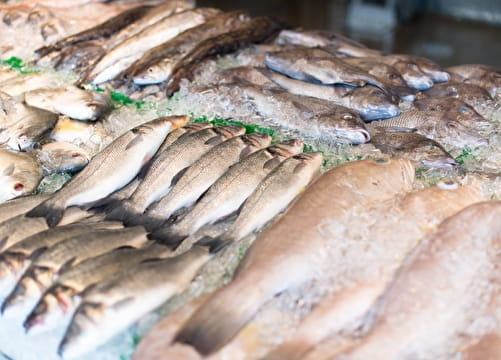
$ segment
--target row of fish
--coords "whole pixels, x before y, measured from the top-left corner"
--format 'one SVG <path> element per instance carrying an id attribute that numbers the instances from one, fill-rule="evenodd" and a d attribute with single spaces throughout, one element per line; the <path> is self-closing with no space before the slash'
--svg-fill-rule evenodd
<path id="1" fill-rule="evenodd" d="M 7 296 L 2 306 L 4 316 L 26 316 L 24 327 L 31 332 L 42 332 L 61 325 L 75 311 L 73 318 L 59 349 L 61 355 L 68 358 L 83 354 L 102 344 L 187 287 L 198 271 L 215 253 L 260 229 L 283 210 L 318 174 L 323 161 L 321 153 L 302 153 L 303 142 L 295 139 L 271 145 L 271 137 L 263 133 L 245 134 L 245 127 L 231 125 L 216 127 L 209 123 L 194 123 L 187 125 L 188 116 L 175 116 L 153 120 L 126 132 L 93 158 L 88 165 L 55 194 L 24 197 L 6 202 L 1 209 L 0 291 L 2 296 Z M 220 238 L 193 237 L 201 227 L 227 218 L 229 222 Z M 90 313 L 100 317 L 90 321 Z"/>

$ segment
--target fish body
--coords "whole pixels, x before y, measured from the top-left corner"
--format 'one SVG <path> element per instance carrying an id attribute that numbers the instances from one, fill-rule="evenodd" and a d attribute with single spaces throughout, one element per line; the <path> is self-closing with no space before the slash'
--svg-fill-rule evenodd
<path id="1" fill-rule="evenodd" d="M 42 88 L 57 88 L 61 87 L 60 83 L 54 80 L 52 75 L 47 74 L 40 72 L 36 73 L 32 73 L 18 76 L 4 81 L 0 83 L 0 91 L 14 97 L 21 95 L 26 92 Z"/>
<path id="2" fill-rule="evenodd" d="M 435 168 L 440 168 L 451 169 L 458 165 L 454 158 L 437 142 L 417 133 L 409 132 L 387 131 L 381 128 L 367 126 L 371 133 L 371 143 L 382 152 L 395 157 L 408 158 L 415 162 L 416 166 Z"/>
<path id="3" fill-rule="evenodd" d="M 274 83 L 268 73 L 276 74 L 273 72 L 264 68 L 260 68 L 249 66 L 240 66 L 222 70 L 216 73 L 212 76 L 210 81 L 217 84 L 224 84 L 243 83 L 247 82 L 256 85 L 268 88 L 278 87 L 278 85 Z"/>
<path id="4" fill-rule="evenodd" d="M 233 29 L 248 18 L 244 11 L 237 10 L 232 12 L 224 13 L 217 15 L 208 21 L 193 28 L 189 29 L 175 37 L 175 38 L 148 51 L 127 70 L 126 74 L 133 78 L 134 83 L 138 85 L 144 85 L 160 83 L 169 79 L 173 69 L 177 67 L 176 63 L 180 61 L 202 41 L 229 31 Z"/>
<path id="5" fill-rule="evenodd" d="M 413 60 L 406 57 L 404 58 L 399 56 L 387 55 L 385 56 L 378 56 L 369 58 L 371 61 L 383 63 L 391 66 L 395 68 L 401 75 L 409 87 L 418 90 L 426 90 L 430 88 L 434 85 L 433 79 L 428 75 L 423 72 Z"/>
<path id="6" fill-rule="evenodd" d="M 292 51 L 288 51 L 270 52 L 266 54 L 265 61 L 265 65 L 269 68 L 295 79 L 315 83 L 320 83 L 325 85 L 344 84 L 354 86 L 362 86 L 366 84 L 370 84 L 380 88 L 384 91 L 386 91 L 383 83 L 362 69 L 348 63 L 326 52 L 323 55 L 321 50 L 317 49 L 313 52 L 309 49 L 299 49 Z"/>
<path id="7" fill-rule="evenodd" d="M 0 295 L 5 294 L 11 291 L 23 273 L 31 263 L 35 259 L 48 248 L 68 238 L 97 229 L 116 228 L 120 228 L 121 224 L 117 222 L 99 222 L 94 224 L 79 224 L 79 223 L 62 226 L 42 231 L 27 237 L 7 248 L 0 255 Z"/>
<path id="8" fill-rule="evenodd" d="M 25 102 L 30 106 L 61 114 L 76 120 L 87 121 L 96 121 L 105 113 L 110 110 L 111 102 L 109 95 L 102 93 L 91 91 L 82 90 L 74 86 L 70 86 L 62 89 L 38 89 L 25 93 Z"/>
<path id="9" fill-rule="evenodd" d="M 243 134 L 246 130 L 242 127 L 232 126 L 225 126 L 223 127 L 209 128 L 200 130 L 193 133 L 186 133 L 177 140 L 167 149 L 154 158 L 148 170 L 139 186 L 129 198 L 117 206 L 108 216 L 108 218 L 118 218 L 128 223 L 137 221 L 137 217 L 143 213 L 152 203 L 159 200 L 166 195 L 171 190 L 173 181 L 176 175 L 193 164 L 197 160 L 214 147 L 224 141 Z"/>
<path id="10" fill-rule="evenodd" d="M 275 83 L 292 93 L 297 95 L 308 96 L 330 101 L 342 106 L 352 109 L 358 112 L 361 118 L 368 121 L 393 117 L 400 114 L 400 109 L 385 92 L 375 87 L 369 85 L 359 88 L 351 88 L 339 85 L 328 85 L 314 84 L 289 78 L 278 73 L 265 69 L 259 69 L 262 73 Z"/>
<path id="11" fill-rule="evenodd" d="M 125 246 L 141 247 L 148 241 L 146 232 L 143 227 L 137 226 L 132 228 L 116 229 L 101 229 L 73 236 L 54 245 L 46 250 L 34 260 L 18 282 L 16 286 L 2 305 L 2 312 L 12 314 L 33 305 L 42 294 L 52 283 L 54 278 L 76 265 L 89 258 L 98 256 L 117 248 Z"/>
<path id="12" fill-rule="evenodd" d="M 93 202 L 105 197 L 114 191 L 128 184 L 138 173 L 143 165 L 152 158 L 170 131 L 187 123 L 189 117 L 182 117 L 161 118 L 153 120 L 128 131 L 114 141 L 92 159 L 87 166 L 49 199 L 28 213 L 29 217 L 45 217 L 49 226 L 53 227 L 59 222 L 62 212 L 67 206 L 80 205 Z"/>
<path id="13" fill-rule="evenodd" d="M 197 202 L 193 209 L 186 214 L 178 221 L 171 225 L 154 232 L 152 236 L 157 239 L 163 237 L 170 243 L 175 244 L 192 234 L 207 223 L 212 223 L 237 211 L 242 204 L 254 191 L 265 177 L 278 165 L 287 158 L 293 156 L 302 150 L 303 144 L 300 140 L 296 139 L 274 145 L 250 155 L 228 169 L 206 192 Z"/>
<path id="14" fill-rule="evenodd" d="M 72 358 L 80 355 L 104 343 L 117 333 L 124 330 L 147 313 L 155 309 L 174 295 L 182 291 L 192 280 L 201 266 L 209 260 L 211 251 L 217 251 L 205 246 L 196 245 L 191 249 L 178 256 L 166 259 L 144 262 L 128 269 L 99 284 L 86 293 L 80 305 L 76 311 L 59 347 L 59 354 L 64 358 Z"/>
<path id="15" fill-rule="evenodd" d="M 478 288 L 477 284 L 487 284 L 492 277 L 499 260 L 499 250 L 501 246 L 501 224 L 498 220 L 501 216 L 501 201 L 489 201 L 474 204 L 443 221 L 436 231 L 424 239 L 405 260 L 396 277 L 380 299 L 375 309 L 372 330 L 351 349 L 331 358 L 352 360 L 359 359 L 396 359 L 412 357 L 417 358 L 448 358 L 453 350 L 450 341 L 455 338 L 461 338 L 464 334 L 464 326 L 470 312 L 479 306 L 478 297 L 488 293 L 486 289 Z M 434 323 L 433 327 L 429 327 L 430 322 Z M 464 259 L 471 259 L 466 264 Z"/>
<path id="16" fill-rule="evenodd" d="M 430 97 L 428 98 L 422 98 L 413 102 L 413 106 L 416 110 L 425 111 L 441 111 L 447 114 L 447 116 L 458 121 L 468 127 L 475 129 L 487 127 L 492 124 L 482 116 L 472 107 L 461 100 L 453 97 Z"/>
<path id="17" fill-rule="evenodd" d="M 347 213 L 357 206 L 365 207 L 370 203 L 386 200 L 402 192 L 410 190 L 414 177 L 414 167 L 410 161 L 402 159 L 387 160 L 362 160 L 341 165 L 325 173 L 299 197 L 283 216 L 256 239 L 240 264 L 232 282 L 213 293 L 207 301 L 185 324 L 177 334 L 175 341 L 191 345 L 201 354 L 206 356 L 217 350 L 230 341 L 267 301 L 277 294 L 318 276 L 319 267 L 326 255 L 324 251 L 325 241 L 318 228 L 322 221 Z"/>
<path id="18" fill-rule="evenodd" d="M 361 118 L 355 111 L 328 101 L 309 97 L 292 94 L 280 89 L 266 89 L 250 84 L 237 84 L 236 86 L 241 90 L 245 97 L 252 101 L 258 113 L 286 128 L 295 130 L 307 136 L 322 139 L 329 142 L 345 142 L 355 144 L 361 144 L 369 141 L 370 137 Z"/>
<path id="19" fill-rule="evenodd" d="M 187 133 L 192 133 L 201 130 L 213 127 L 212 123 L 202 122 L 197 123 L 192 123 L 185 126 L 179 128 L 170 133 L 162 144 L 158 151 L 159 155 L 161 153 L 168 148 L 179 138 L 183 135 Z"/>
<path id="20" fill-rule="evenodd" d="M 487 145 L 488 141 L 480 136 L 457 121 L 447 117 L 445 113 L 438 111 L 407 111 L 396 117 L 391 119 L 382 120 L 373 122 L 374 126 L 392 130 L 409 131 L 414 131 L 420 134 L 436 141 L 441 144 L 446 144 L 461 148 L 466 147 L 472 148 Z"/>
<path id="21" fill-rule="evenodd" d="M 37 160 L 32 155 L 27 153 L 10 151 L 11 150 L 0 149 L 0 203 L 17 197 L 33 193 L 42 179 L 43 175 L 43 171 Z"/>
<path id="22" fill-rule="evenodd" d="M 142 57 L 145 52 L 152 48 L 172 39 L 184 31 L 195 26 L 199 25 L 208 19 L 218 14 L 219 10 L 208 8 L 198 8 L 193 10 L 188 10 L 174 14 L 146 28 L 139 33 L 127 39 L 106 53 L 97 63 L 87 78 L 96 84 L 98 84 L 112 79 Z"/>
<path id="23" fill-rule="evenodd" d="M 10 200 L 0 204 L 0 223 L 11 218 L 25 213 L 33 208 L 49 197 L 49 194 L 40 194 L 36 195 L 21 196 L 15 199 Z"/>
<path id="24" fill-rule="evenodd" d="M 233 52 L 250 45 L 266 41 L 286 26 L 283 22 L 271 17 L 257 17 L 241 23 L 233 30 L 205 40 L 200 43 L 181 60 L 172 72 L 173 74 L 167 86 L 166 95 L 170 96 L 179 89 L 180 83 L 182 79 L 187 78 L 192 79 L 195 72 L 200 63 L 208 57 L 216 55 L 222 55 Z"/>
<path id="25" fill-rule="evenodd" d="M 256 151 L 268 146 L 271 142 L 271 137 L 263 133 L 255 133 L 253 134 L 237 136 L 229 139 L 212 148 L 196 161 L 182 174 L 177 182 L 173 186 L 169 193 L 157 203 L 148 209 L 145 215 L 149 223 L 147 226 L 153 227 L 167 219 L 177 210 L 183 207 L 192 205 L 217 179 L 227 171 L 229 167 Z"/>
<path id="26" fill-rule="evenodd" d="M 325 31 L 308 31 L 282 30 L 277 39 L 278 44 L 287 44 L 314 48 L 318 47 L 335 54 L 339 54 L 354 57 L 361 57 L 376 56 L 383 55 L 380 51 L 368 48 L 362 44 L 345 37 L 341 35 Z"/>
<path id="27" fill-rule="evenodd" d="M 0 96 L 0 143 L 3 143 L 13 150 L 29 150 L 41 137 L 52 129 L 56 123 L 57 119 L 57 115 L 44 110 L 34 108 L 25 104 L 21 99 L 14 98 L 2 93 Z"/>
<path id="28" fill-rule="evenodd" d="M 452 74 L 452 80 L 458 82 L 464 82 L 479 86 L 487 90 L 493 98 L 501 93 L 501 71 L 494 67 L 484 65 L 472 64 L 466 64 L 449 67 L 445 70 Z"/>
<path id="29" fill-rule="evenodd" d="M 90 156 L 86 151 L 79 147 L 70 143 L 64 142 L 53 142 L 43 145 L 41 149 L 37 151 L 37 157 L 45 171 L 49 173 L 74 172 L 79 171 L 88 164 Z"/>
<path id="30" fill-rule="evenodd" d="M 91 286 L 107 280 L 108 278 L 141 262 L 151 259 L 157 259 L 169 257 L 173 251 L 165 246 L 155 244 L 151 244 L 139 249 L 133 248 L 119 248 L 105 254 L 92 258 L 88 259 L 73 267 L 59 277 L 53 285 L 47 290 L 28 316 L 24 324 L 25 329 L 31 333 L 36 332 L 40 332 L 49 330 L 58 325 L 65 317 L 70 315 L 77 306 L 79 298 L 85 290 Z"/>

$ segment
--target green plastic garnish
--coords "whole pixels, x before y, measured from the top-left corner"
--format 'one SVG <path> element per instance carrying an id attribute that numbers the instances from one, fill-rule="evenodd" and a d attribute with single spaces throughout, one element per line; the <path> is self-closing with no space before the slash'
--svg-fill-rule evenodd
<path id="1" fill-rule="evenodd" d="M 32 68 L 28 65 L 21 59 L 17 57 L 13 56 L 9 58 L 9 59 L 0 61 L 1 64 L 9 66 L 11 70 L 16 70 L 20 72 L 22 74 L 29 74 L 38 73 L 41 71 L 40 70 Z"/>
<path id="2" fill-rule="evenodd" d="M 209 119 L 205 116 L 202 116 L 197 118 L 192 118 L 192 122 L 207 122 L 211 123 L 216 126 L 233 125 L 241 126 L 245 128 L 247 134 L 258 132 L 264 133 L 273 136 L 275 130 L 268 128 L 266 128 L 256 124 L 248 124 L 237 121 L 226 119 L 219 118 Z"/>

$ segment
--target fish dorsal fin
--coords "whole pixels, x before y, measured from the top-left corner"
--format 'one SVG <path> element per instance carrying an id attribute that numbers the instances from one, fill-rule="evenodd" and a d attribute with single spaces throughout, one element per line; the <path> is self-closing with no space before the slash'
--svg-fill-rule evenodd
<path id="1" fill-rule="evenodd" d="M 279 165 L 282 161 L 281 160 L 278 156 L 274 156 L 273 158 L 265 162 L 265 163 L 263 166 L 263 168 L 269 170 L 273 169 Z"/>
<path id="2" fill-rule="evenodd" d="M 207 145 L 217 145 L 224 141 L 225 140 L 223 136 L 221 135 L 217 135 L 213 137 L 212 137 L 205 142 L 204 144 Z"/>
<path id="3" fill-rule="evenodd" d="M 48 247 L 46 246 L 38 248 L 36 250 L 31 253 L 29 257 L 32 261 L 39 257 L 42 253 L 46 251 Z"/>
<path id="4" fill-rule="evenodd" d="M 64 263 L 60 268 L 58 272 L 60 274 L 65 272 L 71 268 L 75 261 L 76 261 L 77 257 L 75 257 L 77 256 L 73 257 Z"/>

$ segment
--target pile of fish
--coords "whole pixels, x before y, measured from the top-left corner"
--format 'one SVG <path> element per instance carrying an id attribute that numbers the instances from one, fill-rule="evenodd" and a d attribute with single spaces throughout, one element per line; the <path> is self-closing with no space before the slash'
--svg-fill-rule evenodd
<path id="1" fill-rule="evenodd" d="M 37 34 L 26 46 L 8 37 L 1 40 L 0 98 L 0 355 L 30 360 L 43 350 L 47 358 L 105 358 L 106 348 L 134 325 L 146 321 L 139 334 L 152 327 L 133 356 L 138 359 L 475 359 L 498 355 L 501 320 L 498 313 L 501 198 L 500 70 L 482 65 L 460 65 L 445 69 L 430 60 L 412 55 L 384 54 L 337 34 L 319 31 L 297 31 L 273 17 L 252 17 L 245 12 L 196 7 L 192 0 L 137 1 L 29 0 L 0 5 L 0 16 L 11 33 Z M 106 8 L 98 23 L 85 15 Z M 1 341 L 8 336 L 30 345 L 24 350 L 15 342 Z M 67 12 L 69 27 L 60 17 Z M 46 36 L 51 23 L 56 31 Z"/>

